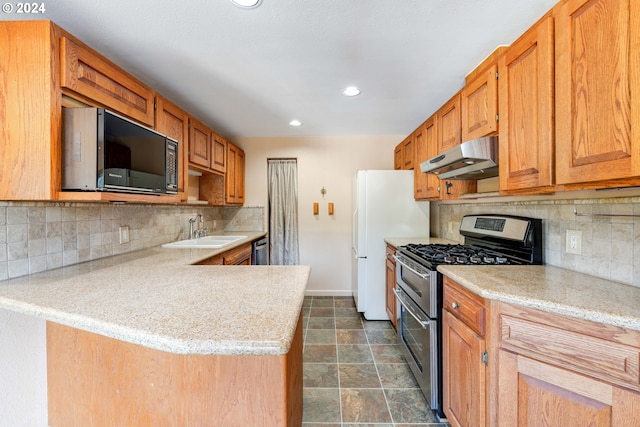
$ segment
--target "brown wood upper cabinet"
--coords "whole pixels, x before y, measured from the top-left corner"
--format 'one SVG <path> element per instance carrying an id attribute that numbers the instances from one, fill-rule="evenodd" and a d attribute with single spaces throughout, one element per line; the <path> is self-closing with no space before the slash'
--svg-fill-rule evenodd
<path id="1" fill-rule="evenodd" d="M 465 85 L 461 92 L 461 112 L 462 134 L 461 140 L 465 141 L 497 133 L 498 129 L 498 97 L 497 66 L 494 61 L 485 71 L 480 73 L 477 77 Z"/>
<path id="2" fill-rule="evenodd" d="M 432 174 L 423 173 L 420 168 L 420 164 L 436 155 L 437 145 L 437 119 L 434 114 L 422 124 L 414 133 L 415 156 L 414 175 L 414 198 L 417 200 L 438 200 L 440 196 L 439 192 L 440 182 L 436 175 Z"/>
<path id="3" fill-rule="evenodd" d="M 189 161 L 192 166 L 206 170 L 210 169 L 211 165 L 212 157 L 211 130 L 206 126 L 194 118 L 189 118 Z"/>
<path id="4" fill-rule="evenodd" d="M 436 155 L 454 147 L 461 143 L 461 92 L 458 92 L 435 113 L 436 118 L 437 140 L 437 150 Z M 477 181 L 461 180 L 439 180 L 439 197 L 443 200 L 453 200 L 458 199 L 461 194 L 472 193 L 476 191 L 477 185 Z"/>
<path id="5" fill-rule="evenodd" d="M 212 154 L 210 166 L 213 171 L 221 173 L 226 173 L 227 149 L 227 141 L 223 137 L 219 135 L 214 132 L 211 138 L 211 146 Z"/>
<path id="6" fill-rule="evenodd" d="M 411 134 L 395 147 L 394 152 L 394 170 L 410 170 L 414 168 L 414 136 L 415 135 Z"/>
<path id="7" fill-rule="evenodd" d="M 154 126 L 154 92 L 149 88 L 91 49 L 78 42 L 63 36 L 60 40 L 61 78 L 61 86 L 100 104 L 145 124 L 149 126 Z"/>
<path id="8" fill-rule="evenodd" d="M 226 204 L 244 204 L 244 184 L 245 162 L 245 154 L 243 150 L 231 143 L 227 143 L 227 168 L 225 188 L 226 189 L 225 198 Z"/>
<path id="9" fill-rule="evenodd" d="M 461 101 L 460 97 L 460 93 L 457 93 L 436 112 L 438 133 L 437 134 L 437 153 L 441 153 L 460 144 L 461 142 L 461 110 L 460 105 Z"/>
<path id="10" fill-rule="evenodd" d="M 553 113 L 554 91 L 554 55 L 553 18 L 548 14 L 514 42 L 498 60 L 500 125 L 499 140 L 499 171 L 500 191 L 504 193 L 537 193 L 554 191 L 554 117 Z"/>
<path id="11" fill-rule="evenodd" d="M 638 185 L 640 173 L 640 64 L 637 57 L 640 46 L 640 3 L 635 0 L 570 0 L 560 3 L 554 10 L 555 25 L 556 119 L 556 179 L 558 184 L 590 183 L 609 180 L 635 178 L 634 182 L 611 182 L 605 185 L 595 184 L 600 187 Z"/>

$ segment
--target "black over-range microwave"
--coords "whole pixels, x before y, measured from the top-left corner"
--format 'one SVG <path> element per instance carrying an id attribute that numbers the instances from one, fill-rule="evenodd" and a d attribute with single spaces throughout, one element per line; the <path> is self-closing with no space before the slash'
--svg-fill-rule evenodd
<path id="1" fill-rule="evenodd" d="M 102 108 L 63 108 L 62 151 L 63 164 L 62 179 L 62 189 L 66 191 L 112 191 L 154 194 L 176 194 L 178 186 L 178 142 L 151 129 Z"/>

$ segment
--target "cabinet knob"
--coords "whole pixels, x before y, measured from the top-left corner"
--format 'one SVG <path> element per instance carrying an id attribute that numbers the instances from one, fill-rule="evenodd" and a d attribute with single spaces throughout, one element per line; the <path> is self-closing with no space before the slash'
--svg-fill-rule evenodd
<path id="1" fill-rule="evenodd" d="M 458 303 L 454 301 L 451 305 L 452 309 L 457 309 L 459 308 L 459 304 Z"/>

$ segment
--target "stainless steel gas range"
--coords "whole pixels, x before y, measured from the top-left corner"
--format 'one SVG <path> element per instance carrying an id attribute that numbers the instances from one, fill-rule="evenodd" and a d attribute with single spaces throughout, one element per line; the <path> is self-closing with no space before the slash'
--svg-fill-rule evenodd
<path id="1" fill-rule="evenodd" d="M 474 265 L 502 265 L 543 264 L 542 220 L 538 219 L 503 215 L 486 214 L 464 216 L 460 228 L 460 234 L 464 236 L 464 244 L 430 244 L 424 245 L 412 244 L 399 247 L 396 256 L 396 286 L 394 290 L 398 303 L 397 329 L 399 342 L 411 369 L 432 410 L 440 417 L 444 416 L 442 398 L 442 316 L 443 284 L 442 275 L 435 270 L 439 264 Z"/>

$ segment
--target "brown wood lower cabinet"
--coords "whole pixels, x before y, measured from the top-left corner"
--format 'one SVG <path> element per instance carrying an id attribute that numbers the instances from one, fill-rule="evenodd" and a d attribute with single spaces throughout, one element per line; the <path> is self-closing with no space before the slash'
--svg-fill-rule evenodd
<path id="1" fill-rule="evenodd" d="M 499 348 L 496 354 L 498 358 L 498 406 L 497 417 L 499 426 L 513 427 L 542 425 L 568 427 L 594 426 L 611 427 L 640 426 L 640 337 L 640 333 L 613 326 L 575 319 L 502 303 L 497 303 L 497 323 L 499 334 L 496 338 Z"/>
<path id="2" fill-rule="evenodd" d="M 395 288 L 396 274 L 395 261 L 394 256 L 396 252 L 396 248 L 394 246 L 387 244 L 386 249 L 386 311 L 393 326 L 397 328 L 396 298 L 393 289 Z"/>
<path id="3" fill-rule="evenodd" d="M 443 332 L 443 408 L 448 420 L 453 427 L 484 427 L 486 418 L 486 403 L 487 389 L 485 383 L 487 368 L 483 361 L 486 345 L 484 337 L 485 323 L 484 303 L 482 299 L 467 291 L 448 278 L 445 278 L 444 289 Z"/>
<path id="4" fill-rule="evenodd" d="M 198 262 L 197 265 L 251 265 L 251 258 L 252 250 L 251 243 L 247 243 L 214 256 Z"/>
<path id="5" fill-rule="evenodd" d="M 49 423 L 50 427 L 80 427 L 147 426 L 151 427 L 196 426 L 219 427 L 299 427 L 302 422 L 302 329 L 300 319 L 288 354 L 271 356 L 183 355 L 160 351 L 49 322 L 47 324 L 47 358 Z"/>
<path id="6" fill-rule="evenodd" d="M 444 411 L 452 427 L 530 427 L 539 426 L 562 427 L 617 427 L 640 426 L 640 332 L 613 326 L 554 314 L 482 298 L 445 276 L 444 282 L 443 325 L 443 365 Z M 486 365 L 482 360 L 486 348 Z"/>
<path id="7" fill-rule="evenodd" d="M 510 352 L 500 350 L 499 415 L 499 425 L 513 427 L 537 426 L 580 427 L 588 426 L 613 427 L 636 426 L 640 425 L 640 397 L 638 393 L 557 367 Z"/>

